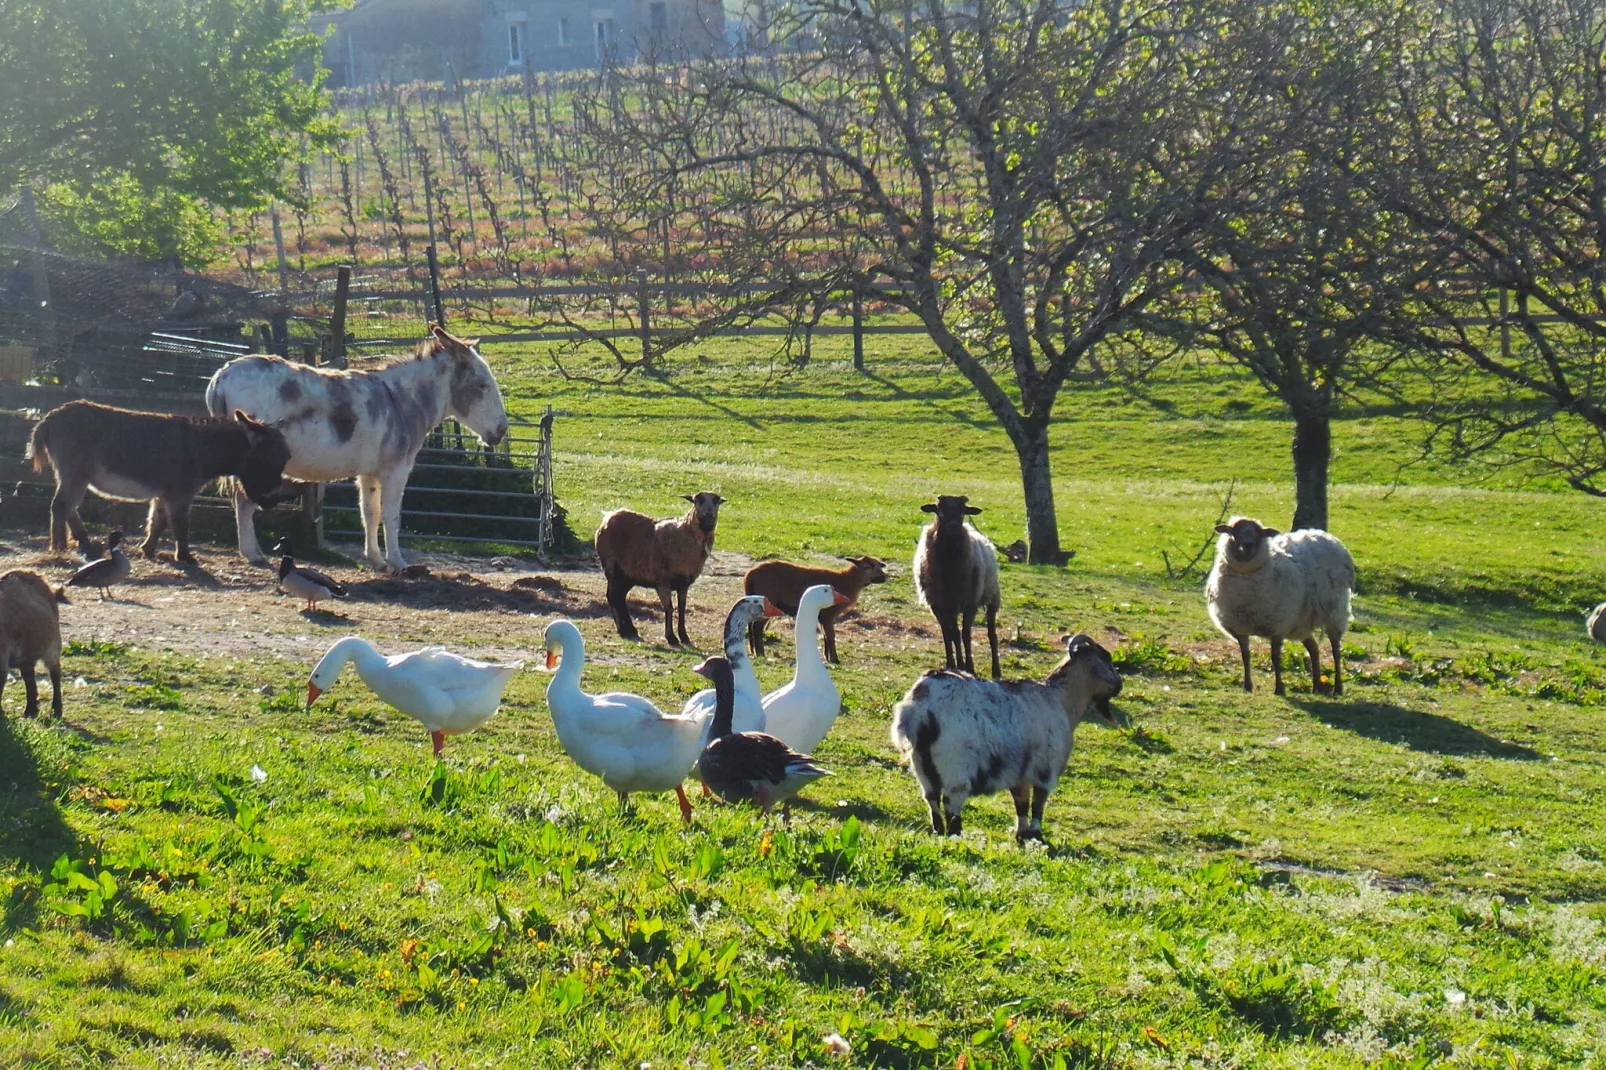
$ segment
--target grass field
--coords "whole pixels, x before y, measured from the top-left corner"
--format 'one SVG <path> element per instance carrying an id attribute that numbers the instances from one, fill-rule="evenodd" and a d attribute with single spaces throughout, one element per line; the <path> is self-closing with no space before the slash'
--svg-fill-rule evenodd
<path id="1" fill-rule="evenodd" d="M 1335 429 L 1333 523 L 1361 569 L 1342 701 L 1314 696 L 1298 669 L 1286 700 L 1273 697 L 1262 645 L 1253 696 L 1238 691 L 1236 653 L 1207 623 L 1199 576 L 1168 578 L 1161 551 L 1176 565 L 1199 550 L 1234 477 L 1234 510 L 1280 525 L 1291 512 L 1286 423 L 1234 374 L 1205 362 L 1138 398 L 1111 385 L 1069 392 L 1056 433 L 1055 476 L 1068 569 L 1003 566 L 1006 675 L 1044 675 L 1062 632 L 1083 629 L 1117 652 L 1128 731 L 1086 725 L 1046 821 L 1050 846 L 1015 847 L 1007 797 L 972 802 L 961 841 L 932 837 L 914 783 L 885 740 L 889 708 L 941 648 L 912 593 L 906 560 L 931 493 L 966 492 L 1000 545 L 1022 534 L 1015 456 L 957 377 L 911 345 L 872 349 L 868 378 L 824 354 L 800 374 L 772 375 L 764 352 L 732 343 L 669 374 L 603 390 L 555 380 L 539 352 L 492 356 L 514 410 L 556 406 L 557 491 L 584 535 L 601 509 L 627 504 L 666 516 L 699 488 L 725 494 L 719 547 L 751 556 L 878 553 L 897 567 L 842 639 L 845 714 L 818 754 L 834 771 L 786 830 L 725 807 L 703 805 L 685 829 L 670 798 L 642 798 L 632 816 L 561 755 L 534 670 L 515 678 L 503 713 L 432 765 L 423 733 L 348 678 L 311 712 L 301 709 L 307 663 L 102 642 L 71 627 L 66 723 L 21 721 L 13 687 L 0 744 L 0 1064 L 55 1066 L 1307 1066 L 1606 1067 L 1606 762 L 1600 750 L 1606 659 L 1584 640 L 1581 612 L 1601 595 L 1597 505 L 1578 494 L 1469 481 L 1471 474 L 1415 465 L 1416 426 L 1385 411 L 1361 411 Z M 590 615 L 588 687 L 639 691 L 670 707 L 700 685 L 692 653 L 623 644 Z M 497 619 L 494 642 L 467 613 L 454 633 L 392 627 L 388 642 L 538 648 L 543 617 Z M 733 588 L 730 579 L 694 586 L 702 647 Z M 263 623 L 328 638 L 265 597 Z M 766 687 L 791 675 L 787 657 L 759 666 Z"/>

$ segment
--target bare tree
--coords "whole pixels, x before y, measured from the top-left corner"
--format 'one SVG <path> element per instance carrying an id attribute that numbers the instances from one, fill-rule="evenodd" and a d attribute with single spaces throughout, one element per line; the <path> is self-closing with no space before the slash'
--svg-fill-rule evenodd
<path id="1" fill-rule="evenodd" d="M 1412 41 L 1408 6 L 1335 0 L 1276 2 L 1263 3 L 1216 52 L 1223 74 L 1217 110 L 1200 116 L 1200 136 L 1214 143 L 1223 166 L 1210 183 L 1199 187 L 1193 237 L 1181 250 L 1182 261 L 1203 286 L 1173 302 L 1156 326 L 1213 345 L 1252 372 L 1293 416 L 1292 450 L 1297 503 L 1291 527 L 1327 529 L 1332 421 L 1355 391 L 1383 387 L 1398 351 L 1375 343 L 1420 280 L 1437 266 L 1432 250 L 1421 251 L 1406 220 L 1388 210 L 1368 179 L 1398 164 L 1391 78 L 1403 43 Z"/>
<path id="2" fill-rule="evenodd" d="M 1432 278 L 1420 291 L 1413 318 L 1396 325 L 1398 338 L 1433 359 L 1424 366 L 1434 386 L 1430 445 L 1455 459 L 1471 458 L 1554 477 L 1591 494 L 1606 495 L 1606 112 L 1606 7 L 1596 0 L 1454 0 L 1439 17 L 1399 79 L 1402 113 L 1413 118 L 1410 167 L 1397 172 L 1387 192 L 1393 205 L 1452 256 L 1452 269 Z"/>
<path id="3" fill-rule="evenodd" d="M 669 226 L 680 263 L 702 264 L 721 291 L 640 352 L 599 330 L 591 337 L 612 347 L 620 375 L 715 329 L 780 315 L 801 329 L 837 294 L 876 288 L 878 298 L 917 318 L 942 356 L 966 377 L 1011 440 L 1020 461 L 1032 563 L 1062 562 L 1049 457 L 1050 428 L 1062 387 L 1101 374 L 1093 355 L 1179 279 L 1174 251 L 1198 182 L 1182 130 L 1203 99 L 1197 59 L 1234 17 L 1220 5 L 1014 0 L 801 0 L 770 14 L 764 55 L 619 71 L 576 96 L 575 114 L 607 193 L 594 208 L 625 269 L 649 261 Z"/>

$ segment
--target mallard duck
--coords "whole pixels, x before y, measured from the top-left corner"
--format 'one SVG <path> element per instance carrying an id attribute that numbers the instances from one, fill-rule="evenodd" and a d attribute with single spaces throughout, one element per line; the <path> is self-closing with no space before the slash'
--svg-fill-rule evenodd
<path id="1" fill-rule="evenodd" d="M 821 656 L 817 632 L 819 614 L 830 606 L 846 604 L 851 601 L 828 584 L 808 587 L 800 597 L 796 616 L 796 657 L 794 679 L 762 699 L 766 731 L 802 753 L 811 753 L 828 732 L 841 710 L 840 694 Z"/>
<path id="2" fill-rule="evenodd" d="M 442 752 L 445 736 L 472 731 L 486 722 L 497 710 L 507 684 L 524 663 L 494 664 L 470 659 L 435 646 L 404 654 L 384 656 L 360 636 L 345 636 L 333 644 L 315 667 L 308 683 L 307 708 L 333 684 L 347 663 L 354 663 L 359 676 L 382 701 L 418 721 L 430 732 L 435 756 Z"/>
<path id="3" fill-rule="evenodd" d="M 667 715 L 646 697 L 620 692 L 589 695 L 579 687 L 584 664 L 584 643 L 578 628 L 568 620 L 556 619 L 547 626 L 544 636 L 547 668 L 557 671 L 547 690 L 547 700 L 560 743 L 574 761 L 617 793 L 621 809 L 627 806 L 630 793 L 675 791 L 684 821 L 691 821 L 691 805 L 681 784 L 701 752 L 705 723 L 700 717 Z"/>
<path id="4" fill-rule="evenodd" d="M 736 731 L 764 731 L 766 726 L 763 698 L 752 662 L 746 652 L 746 640 L 750 623 L 761 618 L 782 616 L 781 611 L 763 595 L 750 595 L 737 600 L 727 615 L 723 639 L 726 659 L 733 673 L 734 685 L 733 705 Z M 705 724 L 711 724 L 716 702 L 715 689 L 707 688 L 696 693 L 683 704 L 682 714 L 699 718 Z"/>
<path id="5" fill-rule="evenodd" d="M 714 655 L 694 668 L 712 681 L 716 694 L 716 710 L 711 728 L 711 739 L 697 760 L 700 777 L 716 795 L 728 802 L 753 801 L 766 815 L 777 803 L 783 806 L 783 816 L 788 820 L 790 798 L 813 781 L 831 773 L 816 764 L 810 756 L 795 751 L 773 735 L 756 732 L 736 732 L 732 730 L 734 680 L 728 660 Z"/>
<path id="6" fill-rule="evenodd" d="M 66 582 L 67 587 L 99 588 L 103 600 L 109 596 L 109 587 L 127 580 L 131 572 L 131 562 L 127 555 L 119 546 L 123 536 L 122 530 L 113 530 L 108 535 L 105 556 L 78 569 Z"/>
<path id="7" fill-rule="evenodd" d="M 317 602 L 330 597 L 343 598 L 348 593 L 344 586 L 321 572 L 312 568 L 297 565 L 286 542 L 280 542 L 273 551 L 282 555 L 278 568 L 279 584 L 282 590 L 306 601 L 305 611 L 315 610 Z"/>

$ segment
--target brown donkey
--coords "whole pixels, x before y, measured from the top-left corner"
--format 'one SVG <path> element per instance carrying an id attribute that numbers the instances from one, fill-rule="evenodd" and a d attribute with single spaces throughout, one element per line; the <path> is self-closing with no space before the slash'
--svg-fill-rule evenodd
<path id="1" fill-rule="evenodd" d="M 209 481 L 234 476 L 250 499 L 265 507 L 277 501 L 289 450 L 282 433 L 235 410 L 234 420 L 130 411 L 86 401 L 72 401 L 50 412 L 34 428 L 27 452 L 37 473 L 49 465 L 55 469 L 56 489 L 51 505 L 51 550 L 67 550 L 66 532 L 69 527 L 80 552 L 87 552 L 89 540 L 77 509 L 88 489 L 107 499 L 151 502 L 147 534 L 141 549 L 146 558 L 155 558 L 157 542 L 166 528 L 172 527 L 179 561 L 194 562 L 188 539 L 190 510 L 194 498 Z"/>

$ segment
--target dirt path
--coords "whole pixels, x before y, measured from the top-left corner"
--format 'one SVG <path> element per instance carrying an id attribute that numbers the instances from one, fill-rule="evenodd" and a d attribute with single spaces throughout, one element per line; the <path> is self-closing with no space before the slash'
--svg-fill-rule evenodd
<path id="1" fill-rule="evenodd" d="M 485 657 L 534 659 L 540 651 L 542 629 L 553 616 L 607 620 L 602 574 L 592 565 L 536 569 L 523 560 L 408 551 L 412 567 L 398 576 L 379 576 L 365 569 L 318 564 L 319 568 L 349 587 L 349 598 L 323 602 L 319 611 L 303 612 L 300 601 L 278 591 L 275 573 L 245 564 L 228 547 L 197 546 L 198 567 L 180 568 L 169 557 L 151 562 L 135 556 L 133 576 L 104 602 L 96 591 L 72 591 L 72 605 L 61 607 L 64 640 L 120 642 L 150 650 L 169 650 L 190 655 L 311 660 L 338 636 L 355 632 L 384 646 L 437 643 Z M 688 604 L 688 630 L 699 647 L 713 649 L 729 604 L 741 594 L 742 577 L 752 561 L 743 554 L 715 552 Z M 81 563 L 77 558 L 44 552 L 44 540 L 9 534 L 0 537 L 0 571 L 29 567 L 60 583 Z M 663 643 L 655 598 L 650 591 L 638 590 L 631 604 L 642 635 L 651 646 Z M 595 659 L 602 662 L 644 659 L 644 655 L 610 646 Z M 339 544 L 335 550 L 355 558 L 361 547 Z"/>

